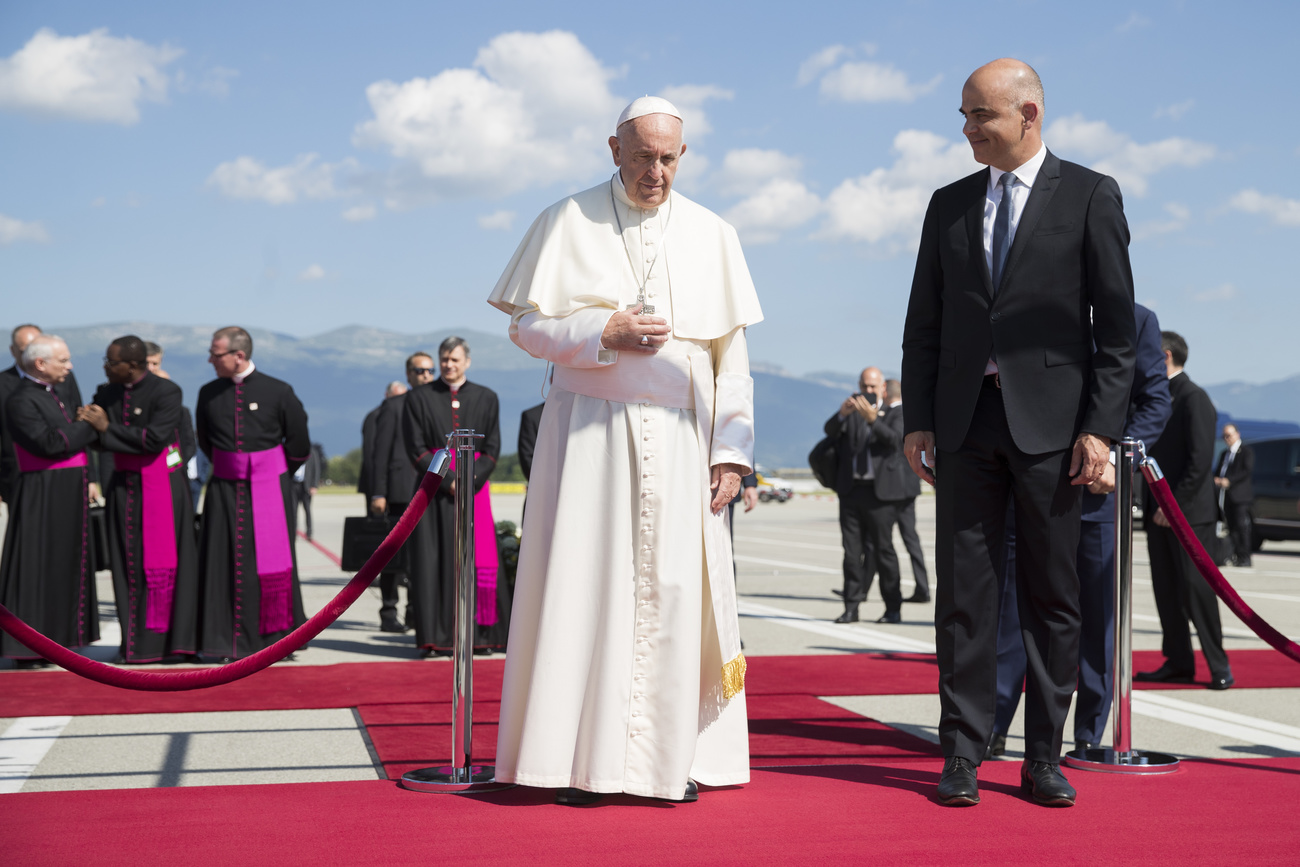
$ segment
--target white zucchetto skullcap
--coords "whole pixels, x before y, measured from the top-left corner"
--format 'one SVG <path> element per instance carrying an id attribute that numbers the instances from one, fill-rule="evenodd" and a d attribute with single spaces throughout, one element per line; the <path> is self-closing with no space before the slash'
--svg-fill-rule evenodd
<path id="1" fill-rule="evenodd" d="M 661 113 L 669 115 L 682 121 L 682 116 L 676 107 L 668 101 L 660 97 L 647 95 L 633 101 L 621 112 L 616 125 L 616 130 L 629 120 L 652 114 Z"/>

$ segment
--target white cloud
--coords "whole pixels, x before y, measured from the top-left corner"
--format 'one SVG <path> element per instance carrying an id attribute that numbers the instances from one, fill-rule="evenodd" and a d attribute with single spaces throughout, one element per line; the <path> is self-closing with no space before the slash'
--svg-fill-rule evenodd
<path id="1" fill-rule="evenodd" d="M 1088 121 L 1082 115 L 1077 114 L 1055 120 L 1044 132 L 1044 138 L 1054 152 L 1085 163 L 1095 170 L 1114 177 L 1125 194 L 1143 196 L 1148 191 L 1148 177 L 1173 166 L 1194 167 L 1215 157 L 1217 152 L 1214 145 L 1176 137 L 1143 144 L 1136 143 L 1127 135 L 1116 131 L 1103 121 Z"/>
<path id="2" fill-rule="evenodd" d="M 750 148 L 729 151 L 724 158 L 722 166 L 714 179 L 714 184 L 725 194 L 738 196 L 751 194 L 760 185 L 775 178 L 788 179 L 796 177 L 802 167 L 799 158 L 787 155 L 778 150 Z"/>
<path id="3" fill-rule="evenodd" d="M 0 214 L 0 247 L 8 246 L 14 243 L 24 241 L 40 243 L 46 243 L 50 242 L 50 236 L 40 221 L 26 221 Z"/>
<path id="4" fill-rule="evenodd" d="M 1215 287 L 1193 294 L 1194 300 L 1201 303 L 1205 303 L 1230 300 L 1238 296 L 1238 291 L 1234 284 L 1230 283 L 1225 283 Z"/>
<path id="5" fill-rule="evenodd" d="M 812 55 L 802 63 L 798 71 L 796 82 L 798 86 L 804 86 L 812 82 L 825 70 L 833 66 L 843 57 L 851 52 L 846 46 L 837 44 L 822 49 Z"/>
<path id="6" fill-rule="evenodd" d="M 50 28 L 41 28 L 17 53 L 0 60 L 0 108 L 93 122 L 107 122 L 130 125 L 139 121 L 141 101 L 165 102 L 169 80 L 164 68 L 184 52 L 167 45 L 153 46 L 129 37 L 113 37 L 104 27 L 79 36 L 62 37 Z"/>
<path id="7" fill-rule="evenodd" d="M 696 140 L 713 130 L 703 109 L 704 102 L 708 100 L 731 100 L 735 97 L 733 91 L 713 85 L 682 85 L 664 87 L 659 94 L 677 107 L 683 116 L 683 134 L 688 142 Z"/>
<path id="8" fill-rule="evenodd" d="M 289 165 L 270 169 L 254 157 L 244 156 L 218 165 L 206 182 L 228 198 L 261 200 L 273 204 L 295 203 L 299 198 L 320 200 L 334 198 L 344 194 L 335 186 L 336 177 L 356 170 L 355 160 L 346 159 L 338 163 L 317 163 L 318 154 L 301 154 Z"/>
<path id="9" fill-rule="evenodd" d="M 434 196 L 504 195 L 535 187 L 590 179 L 608 159 L 606 141 L 623 102 L 607 88 L 617 72 L 603 66 L 573 33 L 558 30 L 541 33 L 507 33 L 497 36 L 479 51 L 472 68 L 449 68 L 429 78 L 414 78 L 401 83 L 386 80 L 373 83 L 365 91 L 375 117 L 357 126 L 353 141 L 359 146 L 384 149 L 400 160 L 409 161 L 432 187 Z"/>
<path id="10" fill-rule="evenodd" d="M 851 240 L 883 245 L 892 252 L 903 244 L 914 245 L 929 200 L 934 190 L 979 169 L 966 142 L 951 142 L 933 133 L 917 130 L 903 130 L 895 137 L 892 149 L 899 155 L 891 167 L 874 169 L 870 174 L 844 180 L 826 199 L 826 221 L 817 232 L 818 237 L 835 240 Z"/>
<path id="11" fill-rule="evenodd" d="M 372 220 L 377 216 L 377 208 L 373 205 L 358 205 L 342 212 L 343 219 L 352 222 L 360 222 Z"/>
<path id="12" fill-rule="evenodd" d="M 1195 100 L 1190 98 L 1181 102 L 1170 105 L 1157 108 L 1153 116 L 1158 119 L 1166 117 L 1176 121 L 1180 119 L 1195 106 Z"/>
<path id="13" fill-rule="evenodd" d="M 924 84 L 911 82 L 906 74 L 890 64 L 871 61 L 854 61 L 847 62 L 827 73 L 821 80 L 820 91 L 823 96 L 849 102 L 909 102 L 934 90 L 942 80 L 942 76 L 937 75 Z"/>
<path id="14" fill-rule="evenodd" d="M 1244 212 L 1266 216 L 1279 226 L 1300 226 L 1300 201 L 1272 194 L 1264 194 L 1252 188 L 1239 192 L 1229 202 L 1231 207 Z"/>
<path id="15" fill-rule="evenodd" d="M 1122 33 L 1128 32 L 1146 27 L 1152 23 L 1150 19 L 1134 10 L 1126 20 L 1116 27 L 1116 31 Z"/>
<path id="16" fill-rule="evenodd" d="M 102 196 L 97 197 L 91 201 L 91 207 L 99 208 L 104 207 L 107 203 L 107 199 Z"/>
<path id="17" fill-rule="evenodd" d="M 766 182 L 752 194 L 728 210 L 723 216 L 749 244 L 768 243 L 776 241 L 781 232 L 802 225 L 815 217 L 822 209 L 821 199 L 799 180 L 778 178 Z"/>
<path id="18" fill-rule="evenodd" d="M 516 215 L 514 211 L 506 210 L 499 210 L 490 214 L 482 215 L 477 218 L 477 222 L 480 228 L 487 230 L 510 230 Z"/>
<path id="19" fill-rule="evenodd" d="M 1145 240 L 1160 235 L 1180 231 L 1186 227 L 1191 215 L 1190 209 L 1178 203 L 1166 203 L 1163 209 L 1168 218 L 1161 220 L 1153 220 L 1136 226 L 1133 231 L 1134 240 Z"/>
<path id="20" fill-rule="evenodd" d="M 316 281 L 323 279 L 327 276 L 324 268 L 318 264 L 312 264 L 299 274 L 298 279 L 305 282 Z"/>

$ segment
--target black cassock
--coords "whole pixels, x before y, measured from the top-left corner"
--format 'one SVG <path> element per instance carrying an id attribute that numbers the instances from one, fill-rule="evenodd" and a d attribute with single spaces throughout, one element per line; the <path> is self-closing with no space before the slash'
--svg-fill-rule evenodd
<path id="1" fill-rule="evenodd" d="M 148 592 L 145 573 L 143 523 L 146 506 L 140 472 L 120 469 L 125 460 L 101 461 L 101 470 L 111 463 L 115 471 L 106 476 L 105 493 L 107 504 L 109 550 L 117 610 L 122 631 L 121 654 L 127 663 L 155 662 L 173 654 L 191 655 L 197 651 L 198 563 L 193 507 L 181 442 L 184 411 L 180 386 L 148 372 L 134 385 L 101 384 L 93 401 L 107 412 L 110 427 L 99 436 L 101 450 L 111 455 L 155 455 L 172 450 L 175 456 L 163 460 L 168 466 L 177 561 L 168 631 L 160 632 L 147 628 Z"/>
<path id="2" fill-rule="evenodd" d="M 456 580 L 455 559 L 455 499 L 447 492 L 455 475 L 450 475 L 444 482 L 408 542 L 409 605 L 413 612 L 407 617 L 415 629 L 417 647 L 452 650 L 454 635 Z M 475 383 L 465 382 L 455 395 L 441 379 L 412 390 L 405 397 L 403 427 L 411 461 L 423 475 L 436 451 L 447 446 L 446 436 L 454 429 L 467 428 L 484 435 L 474 467 L 474 493 L 482 489 L 495 467 L 500 453 L 499 408 L 496 392 Z M 497 622 L 490 626 L 477 625 L 475 647 L 504 650 L 508 633 L 510 598 L 507 583 L 499 573 L 497 584 Z"/>
<path id="3" fill-rule="evenodd" d="M 89 470 L 85 466 L 18 473 L 9 506 L 8 528 L 0 564 L 0 601 L 20 619 L 66 648 L 88 645 L 99 638 L 94 556 L 89 533 L 88 502 Z M 97 438 L 89 422 L 74 422 L 77 406 L 64 403 L 52 388 L 24 378 L 5 402 L 5 427 L 10 441 L 38 458 L 61 462 L 83 453 Z M 0 631 L 0 655 L 32 660 L 40 656 Z"/>
<path id="4" fill-rule="evenodd" d="M 7 502 L 12 500 L 18 477 L 18 471 L 12 438 L 9 433 L 5 418 L 4 408 L 8 398 L 26 379 L 19 373 L 17 366 L 0 371 L 0 497 Z M 54 392 L 70 410 L 75 418 L 75 409 L 82 405 L 80 390 L 74 373 L 70 370 L 64 382 L 53 386 Z M 90 480 L 95 482 L 96 478 L 92 471 Z"/>
<path id="5" fill-rule="evenodd" d="M 258 575 L 249 481 L 217 478 L 215 471 L 209 481 L 200 523 L 199 558 L 199 649 L 202 654 L 235 659 L 248 656 L 288 634 L 288 630 L 260 633 L 261 588 Z M 311 449 L 306 412 L 289 384 L 254 370 L 239 385 L 232 379 L 217 379 L 201 387 L 196 408 L 196 435 L 199 448 L 211 459 L 215 449 L 231 452 L 257 452 L 283 445 L 288 471 L 280 475 L 280 490 L 292 554 L 296 522 L 292 485 L 292 474 L 307 460 Z M 291 583 L 292 620 L 295 627 L 305 621 L 295 555 Z"/>

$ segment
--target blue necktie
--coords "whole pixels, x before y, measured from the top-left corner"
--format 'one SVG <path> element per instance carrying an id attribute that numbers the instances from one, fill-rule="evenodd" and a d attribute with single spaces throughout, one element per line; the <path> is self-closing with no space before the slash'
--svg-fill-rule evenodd
<path id="1" fill-rule="evenodd" d="M 999 182 L 1002 188 L 1001 200 L 997 210 L 992 241 L 992 265 L 991 269 L 992 285 L 995 293 L 999 288 L 1010 244 L 1010 220 L 1013 204 L 1011 198 L 1011 190 L 1017 179 L 1013 173 L 1007 172 L 1002 175 Z"/>

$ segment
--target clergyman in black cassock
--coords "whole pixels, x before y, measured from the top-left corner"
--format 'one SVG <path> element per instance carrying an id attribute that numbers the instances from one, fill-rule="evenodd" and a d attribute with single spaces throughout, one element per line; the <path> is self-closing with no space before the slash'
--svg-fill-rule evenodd
<path id="1" fill-rule="evenodd" d="M 292 475 L 309 457 L 311 446 L 305 411 L 290 385 L 256 370 L 248 356 L 252 341 L 242 329 L 221 329 L 214 338 L 210 357 L 219 378 L 201 387 L 196 408 L 196 432 L 199 448 L 214 462 L 200 523 L 200 653 L 222 659 L 243 658 L 273 643 L 305 621 L 294 551 L 295 520 Z M 270 509 L 258 512 L 259 501 L 282 511 L 278 520 Z M 267 571 L 274 557 L 274 571 Z M 258 552 L 264 542 L 268 551 Z"/>
<path id="2" fill-rule="evenodd" d="M 30 341 L 42 333 L 38 325 L 19 325 L 12 333 L 10 350 L 15 360 L 15 365 L 0 372 L 0 499 L 8 503 L 12 501 L 19 473 L 12 440 L 5 421 L 4 405 L 9 397 L 24 379 L 17 362 L 22 351 Z M 74 410 L 81 405 L 81 396 L 75 373 L 70 369 L 62 382 L 53 384 L 54 393 L 69 407 Z M 96 480 L 92 472 L 91 481 Z"/>
<path id="3" fill-rule="evenodd" d="M 8 527 L 0 563 L 0 602 L 26 623 L 59 644 L 70 648 L 87 645 L 99 639 L 94 555 L 89 536 L 88 501 L 89 468 L 86 449 L 97 437 L 90 423 L 76 420 L 78 407 L 62 401 L 55 387 L 72 367 L 64 342 L 55 338 L 38 337 L 50 354 L 27 367 L 28 378 L 23 378 L 4 404 L 7 430 L 13 444 L 19 472 L 9 505 Z M 41 657 L 5 633 L 0 633 L 0 655 L 28 662 L 38 662 Z"/>
<path id="4" fill-rule="evenodd" d="M 113 473 L 106 478 L 109 550 L 118 616 L 122 632 L 120 656 L 124 663 L 158 662 L 177 655 L 192 657 L 197 649 L 198 561 L 192 501 L 181 438 L 183 412 L 181 387 L 148 371 L 143 360 L 143 342 L 130 336 L 115 341 L 108 349 L 104 371 L 110 381 L 97 389 L 93 405 L 103 409 L 103 418 L 90 420 L 99 432 L 99 448 L 113 455 Z M 174 540 L 169 546 L 164 534 Z"/>
<path id="5" fill-rule="evenodd" d="M 443 483 L 408 542 L 409 590 L 417 645 L 425 656 L 452 650 L 454 638 L 456 577 L 455 560 L 455 503 L 451 476 Z M 497 463 L 500 451 L 499 404 L 494 391 L 462 378 L 455 392 L 447 382 L 447 367 L 443 366 L 444 378 L 411 390 L 405 397 L 403 424 L 412 462 L 422 474 L 427 468 L 435 451 L 446 446 L 448 433 L 457 429 L 471 429 L 483 435 L 474 467 L 475 495 L 482 491 Z M 504 649 L 507 640 L 510 603 L 507 582 L 496 580 L 497 609 L 493 625 L 482 625 L 485 616 L 480 602 L 475 645 L 476 649 Z M 484 566 L 484 552 L 477 552 L 480 567 Z"/>

